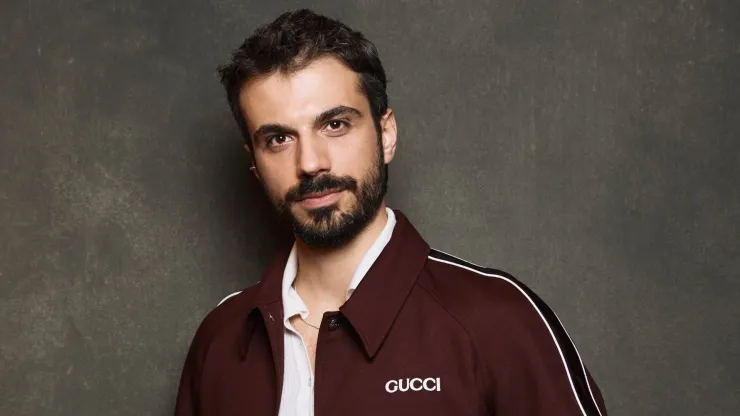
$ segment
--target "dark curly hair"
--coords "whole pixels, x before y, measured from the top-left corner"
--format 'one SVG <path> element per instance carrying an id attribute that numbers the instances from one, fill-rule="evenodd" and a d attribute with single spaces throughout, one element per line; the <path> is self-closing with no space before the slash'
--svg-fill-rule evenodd
<path id="1" fill-rule="evenodd" d="M 302 9 L 284 13 L 271 23 L 259 27 L 231 54 L 229 62 L 218 68 L 231 110 L 247 144 L 251 149 L 252 145 L 246 123 L 239 104 L 240 91 L 245 82 L 254 77 L 269 75 L 277 71 L 287 74 L 293 73 L 304 68 L 316 59 L 328 55 L 333 55 L 339 59 L 350 69 L 359 74 L 361 92 L 367 97 L 376 129 L 379 131 L 379 120 L 388 107 L 386 74 L 379 58 L 376 47 L 361 33 L 350 28 L 338 21 L 318 14 L 308 9 Z"/>

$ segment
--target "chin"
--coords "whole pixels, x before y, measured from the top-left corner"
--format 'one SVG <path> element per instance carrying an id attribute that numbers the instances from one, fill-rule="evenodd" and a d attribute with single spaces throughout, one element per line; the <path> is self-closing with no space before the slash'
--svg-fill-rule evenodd
<path id="1" fill-rule="evenodd" d="M 325 228 L 334 224 L 343 216 L 348 216 L 351 212 L 341 208 L 341 201 L 335 203 L 319 207 L 308 208 L 300 207 L 301 214 L 300 219 L 305 221 L 304 223 L 313 225 L 320 228 Z"/>
<path id="2" fill-rule="evenodd" d="M 308 209 L 300 208 L 301 213 L 293 217 L 293 231 L 295 235 L 309 245 L 320 247 L 337 247 L 345 244 L 356 236 L 364 227 L 364 221 L 357 221 L 355 207 L 351 207 L 342 210 L 340 202 L 321 207 Z"/>

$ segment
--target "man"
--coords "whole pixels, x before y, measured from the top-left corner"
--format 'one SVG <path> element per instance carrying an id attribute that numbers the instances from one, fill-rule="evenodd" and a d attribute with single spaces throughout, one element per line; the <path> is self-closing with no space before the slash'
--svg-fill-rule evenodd
<path id="1" fill-rule="evenodd" d="M 176 415 L 519 415 L 606 415 L 601 395 L 557 317 L 536 295 L 508 274 L 473 264 L 429 247 L 402 212 L 387 208 L 384 200 L 388 178 L 387 165 L 394 157 L 397 142 L 396 119 L 387 103 L 385 74 L 375 47 L 363 35 L 335 21 L 306 10 L 285 13 L 250 36 L 220 70 L 223 86 L 253 162 L 252 169 L 282 219 L 291 225 L 296 240 L 279 251 L 258 284 L 223 300 L 205 319 L 197 331 L 184 366 L 176 406 Z"/>

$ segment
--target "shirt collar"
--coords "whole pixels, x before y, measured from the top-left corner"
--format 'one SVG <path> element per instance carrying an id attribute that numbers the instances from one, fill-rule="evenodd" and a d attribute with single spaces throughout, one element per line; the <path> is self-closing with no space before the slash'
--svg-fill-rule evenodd
<path id="1" fill-rule="evenodd" d="M 282 281 L 283 319 L 284 325 L 288 326 L 287 322 L 293 315 L 301 315 L 302 319 L 307 319 L 309 311 L 307 307 L 293 286 L 297 273 L 298 266 L 297 261 L 297 248 L 294 241 L 283 272 Z M 365 276 L 367 272 L 390 240 L 395 226 L 397 222 L 393 210 L 386 206 L 387 221 L 381 233 L 362 259 L 356 269 L 350 281 L 345 300 L 349 299 Z"/>

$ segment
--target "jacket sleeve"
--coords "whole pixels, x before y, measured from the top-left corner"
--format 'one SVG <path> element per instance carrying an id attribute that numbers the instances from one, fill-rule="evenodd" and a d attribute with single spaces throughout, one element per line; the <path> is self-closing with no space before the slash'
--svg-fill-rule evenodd
<path id="1" fill-rule="evenodd" d="M 182 371 L 176 400 L 175 411 L 175 416 L 196 416 L 201 415 L 199 400 L 200 391 L 199 391 L 201 368 L 200 340 L 201 336 L 202 328 L 199 328 L 190 346 Z"/>
<path id="2" fill-rule="evenodd" d="M 529 289 L 512 279 L 512 284 L 505 287 L 505 296 L 494 304 L 486 321 L 485 340 L 480 344 L 479 351 L 485 362 L 486 393 L 489 411 L 498 416 L 607 416 L 601 393 L 585 367 L 575 346 L 553 311 Z"/>

